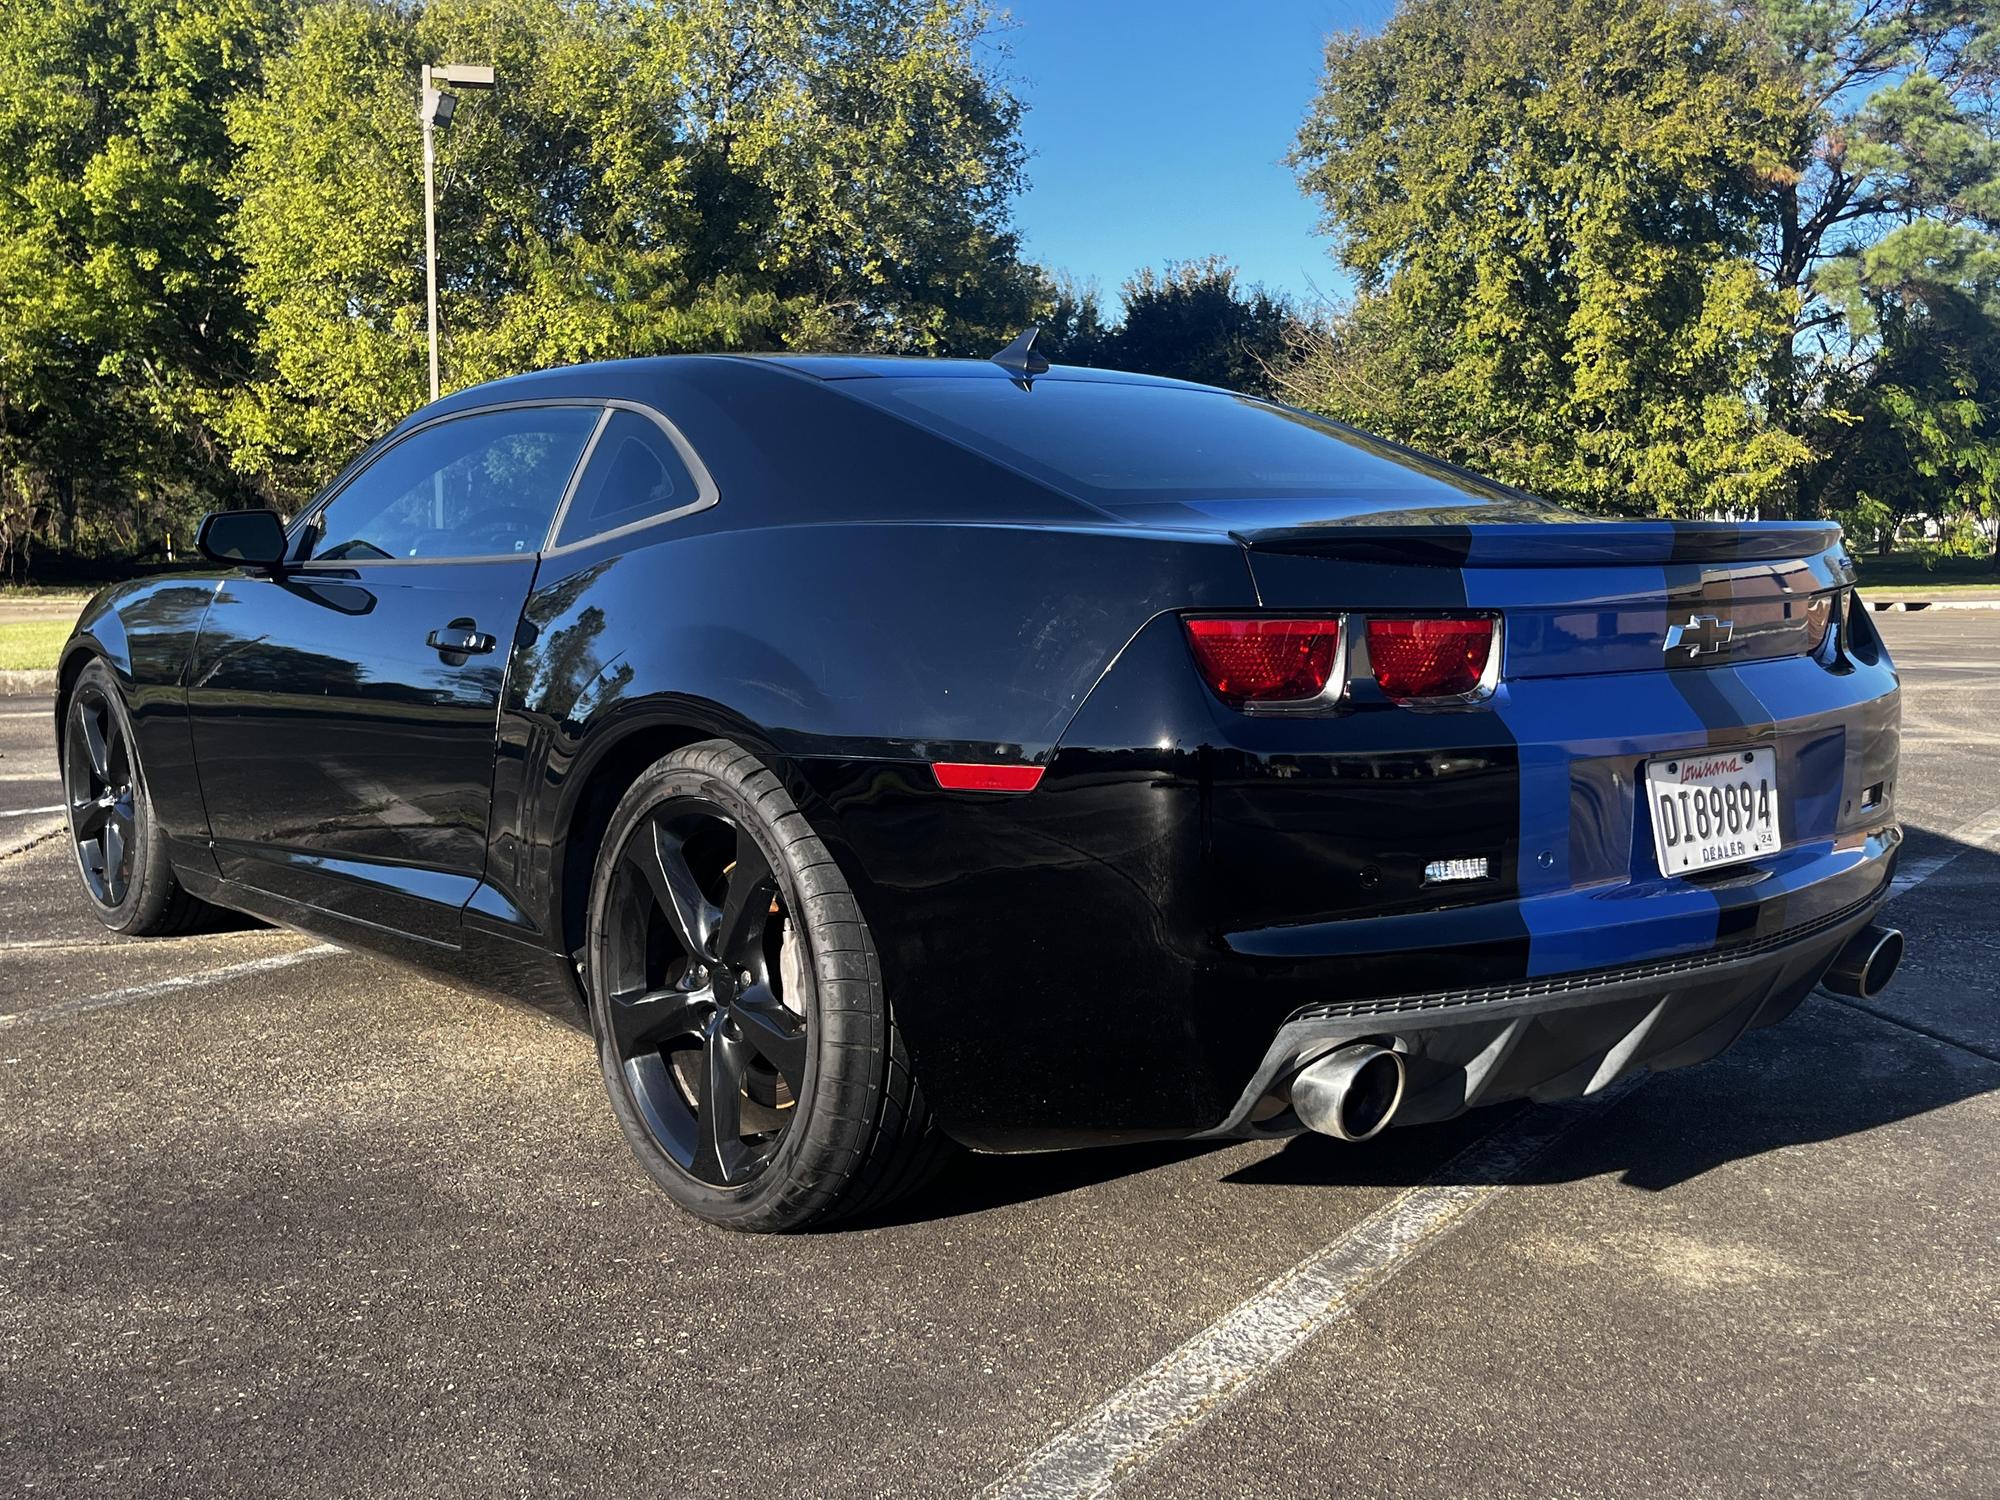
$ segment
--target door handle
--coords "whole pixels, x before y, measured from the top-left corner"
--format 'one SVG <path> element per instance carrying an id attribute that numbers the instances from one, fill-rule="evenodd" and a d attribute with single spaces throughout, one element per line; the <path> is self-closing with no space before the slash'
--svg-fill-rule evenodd
<path id="1" fill-rule="evenodd" d="M 497 646 L 494 635 L 477 631 L 474 620 L 460 617 L 442 628 L 431 631 L 427 638 L 427 645 L 447 656 L 464 656 L 491 652 Z"/>

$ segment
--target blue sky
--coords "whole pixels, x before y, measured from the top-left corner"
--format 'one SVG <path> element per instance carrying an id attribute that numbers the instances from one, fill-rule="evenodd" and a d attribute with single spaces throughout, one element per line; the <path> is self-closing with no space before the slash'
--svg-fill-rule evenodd
<path id="1" fill-rule="evenodd" d="M 1016 220 L 1031 258 L 1098 284 L 1109 298 L 1138 266 L 1220 253 L 1237 262 L 1247 279 L 1302 297 L 1340 294 L 1347 288 L 1315 227 L 1316 211 L 1282 162 L 1317 84 L 1324 38 L 1338 29 L 1379 29 L 1392 7 L 1389 0 L 1002 0 L 1012 17 L 1002 68 L 1029 109 L 1023 128 L 1031 187 L 1016 203 Z"/>

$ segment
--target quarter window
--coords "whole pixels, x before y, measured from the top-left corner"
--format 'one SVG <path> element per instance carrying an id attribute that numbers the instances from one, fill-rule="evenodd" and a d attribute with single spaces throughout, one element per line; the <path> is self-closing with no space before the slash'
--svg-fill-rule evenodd
<path id="1" fill-rule="evenodd" d="M 631 410 L 613 409 L 559 529 L 554 545 L 559 547 L 694 505 L 700 497 L 696 483 L 673 443 L 657 423 Z"/>
<path id="2" fill-rule="evenodd" d="M 589 435 L 601 416 L 599 407 L 526 407 L 468 415 L 423 429 L 386 450 L 335 495 L 314 520 L 302 557 L 332 561 L 495 556 L 539 551 Z"/>

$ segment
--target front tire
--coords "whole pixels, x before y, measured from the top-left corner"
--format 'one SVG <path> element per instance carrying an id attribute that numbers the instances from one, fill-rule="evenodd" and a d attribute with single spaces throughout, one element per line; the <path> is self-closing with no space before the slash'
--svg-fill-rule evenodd
<path id="1" fill-rule="evenodd" d="M 590 895 L 586 979 L 600 1061 L 614 1112 L 640 1164 L 676 1203 L 711 1223 L 744 1231 L 784 1231 L 876 1208 L 924 1183 L 950 1148 L 931 1121 L 888 1007 L 868 926 L 841 872 L 776 777 L 753 756 L 727 741 L 711 740 L 666 756 L 637 779 L 614 812 L 602 846 Z"/>
<path id="2" fill-rule="evenodd" d="M 214 910 L 182 888 L 168 859 L 165 835 L 154 812 L 130 715 L 110 667 L 101 659 L 90 662 L 79 675 L 65 710 L 60 755 L 72 850 L 87 898 L 101 923 L 114 932 L 135 937 L 178 935 L 199 926 Z"/>

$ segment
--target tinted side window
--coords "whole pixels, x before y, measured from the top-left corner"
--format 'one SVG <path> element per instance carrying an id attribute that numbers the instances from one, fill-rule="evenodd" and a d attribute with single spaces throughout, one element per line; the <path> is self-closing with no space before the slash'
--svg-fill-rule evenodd
<path id="1" fill-rule="evenodd" d="M 324 560 L 360 561 L 399 558 L 470 557 L 538 551 L 585 443 L 601 414 L 595 407 L 545 407 L 485 413 L 448 420 L 396 443 L 360 472 L 318 515 L 306 557 Z"/>
<path id="2" fill-rule="evenodd" d="M 698 487 L 674 445 L 656 423 L 638 413 L 616 408 L 604 429 L 555 539 L 557 547 L 691 505 L 699 499 Z"/>

